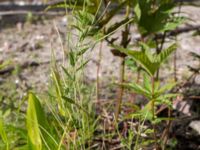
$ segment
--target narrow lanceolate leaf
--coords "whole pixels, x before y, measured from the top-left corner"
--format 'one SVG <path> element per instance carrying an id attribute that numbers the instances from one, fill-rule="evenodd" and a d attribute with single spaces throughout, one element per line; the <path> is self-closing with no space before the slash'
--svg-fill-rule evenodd
<path id="1" fill-rule="evenodd" d="M 42 148 L 42 140 L 40 136 L 39 121 L 39 119 L 45 119 L 42 114 L 43 114 L 41 106 L 38 100 L 34 94 L 32 93 L 29 94 L 28 105 L 26 119 L 28 133 L 29 149 L 32 150 L 41 150 Z"/>
<path id="2" fill-rule="evenodd" d="M 4 128 L 4 124 L 2 119 L 0 117 L 0 135 L 3 141 L 6 145 L 6 150 L 9 150 L 9 144 L 7 136 Z"/>
<path id="3" fill-rule="evenodd" d="M 39 100 L 35 95 L 34 93 L 29 93 L 28 104 L 26 119 L 28 135 L 29 147 L 30 150 L 40 150 L 45 147 L 51 147 L 52 149 L 56 149 L 58 144 L 57 143 L 54 137 L 52 136 L 51 129 L 53 129 L 53 127 L 49 127 L 45 114 L 45 113 L 41 105 Z M 43 143 L 43 140 L 45 144 L 41 144 Z"/>
<path id="4" fill-rule="evenodd" d="M 59 111 L 62 115 L 65 115 L 65 113 L 63 109 L 63 104 L 62 99 L 63 91 L 60 79 L 60 76 L 57 70 L 55 68 L 52 72 L 52 79 L 54 83 L 56 92 L 57 99 L 56 99 L 58 103 L 58 107 Z"/>
<path id="5" fill-rule="evenodd" d="M 150 92 L 143 87 L 138 84 L 134 83 L 130 83 L 132 84 L 121 84 L 121 86 L 122 86 L 129 89 L 134 91 L 135 93 L 143 95 L 149 98 L 150 98 L 150 94 L 151 96 Z"/>
<path id="6" fill-rule="evenodd" d="M 160 95 L 165 93 L 166 92 L 170 91 L 170 89 L 171 91 L 174 86 L 175 88 L 176 83 L 169 83 L 167 84 L 166 84 L 161 87 L 156 91 L 154 92 L 158 92 Z"/>
<path id="7" fill-rule="evenodd" d="M 73 52 L 74 51 L 70 51 L 69 55 L 70 61 L 70 65 L 74 67 L 75 65 L 75 56 Z"/>
<path id="8" fill-rule="evenodd" d="M 77 72 L 83 68 L 84 68 L 85 64 L 86 66 L 90 60 L 87 60 L 81 64 L 76 70 Z"/>
<path id="9" fill-rule="evenodd" d="M 85 110 L 82 106 L 75 102 L 76 101 L 68 97 L 64 96 L 62 97 L 65 101 L 66 99 L 66 103 L 67 102 L 74 105 L 80 109 L 88 115 L 90 114 L 86 111 L 88 110 Z"/>
<path id="10" fill-rule="evenodd" d="M 152 106 L 153 100 L 152 100 L 148 102 L 145 106 L 140 112 L 141 117 L 146 120 L 152 120 L 153 119 Z"/>
<path id="11" fill-rule="evenodd" d="M 149 77 L 146 75 L 144 75 L 144 87 L 150 94 L 152 92 L 151 81 L 150 82 L 150 77 Z"/>
<path id="12" fill-rule="evenodd" d="M 139 4 L 137 0 L 133 0 L 134 11 L 136 16 L 137 21 L 139 21 L 141 17 L 141 10 Z"/>
<path id="13" fill-rule="evenodd" d="M 64 72 L 69 79 L 73 81 L 74 79 L 70 74 L 66 68 L 62 66 L 62 68 Z"/>
<path id="14" fill-rule="evenodd" d="M 77 52 L 77 56 L 83 56 L 81 55 L 85 54 L 85 52 L 91 47 L 88 46 L 86 46 L 82 48 Z"/>
<path id="15" fill-rule="evenodd" d="M 157 57 L 157 60 L 160 64 L 166 60 L 171 54 L 173 52 L 176 50 L 177 46 L 176 44 L 173 44 L 166 49 L 162 51 L 161 52 Z"/>

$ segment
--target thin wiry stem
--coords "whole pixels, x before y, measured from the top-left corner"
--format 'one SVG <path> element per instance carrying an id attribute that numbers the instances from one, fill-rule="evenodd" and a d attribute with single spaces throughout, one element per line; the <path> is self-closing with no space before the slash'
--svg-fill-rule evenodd
<path id="1" fill-rule="evenodd" d="M 121 111 L 121 105 L 124 91 L 124 87 L 122 86 L 121 86 L 118 91 L 118 97 L 116 105 L 115 114 L 115 118 L 117 122 L 119 115 Z M 120 77 L 119 81 L 120 79 L 120 84 L 124 82 L 125 68 L 125 57 L 120 57 Z"/>
<path id="2" fill-rule="evenodd" d="M 118 118 L 121 111 L 121 105 L 124 91 L 124 87 L 122 86 L 120 86 L 118 93 L 117 101 L 116 105 L 115 114 L 115 118 L 117 122 L 118 120 Z M 122 39 L 121 44 L 122 44 L 124 48 L 126 48 L 129 42 L 129 38 L 128 37 L 130 30 L 130 26 L 127 24 L 126 23 L 125 30 L 126 31 L 122 32 Z M 120 59 L 120 77 L 119 81 L 121 85 L 124 81 L 125 75 L 125 57 L 127 56 L 121 56 Z M 126 18 L 128 18 L 130 13 L 130 8 L 131 7 L 127 6 L 126 11 Z"/>
<path id="3" fill-rule="evenodd" d="M 100 77 L 99 79 L 100 74 L 100 70 L 102 57 L 102 48 L 103 42 L 101 41 L 98 55 L 99 58 L 97 64 L 97 72 L 96 76 L 97 74 L 96 79 L 96 99 L 97 103 L 99 103 L 99 99 L 100 87 Z"/>
<path id="4" fill-rule="evenodd" d="M 160 54 L 160 53 L 162 50 L 165 42 L 166 36 L 166 32 L 164 32 L 164 33 L 161 40 L 162 40 L 160 44 L 160 47 L 158 41 L 158 40 L 159 39 L 155 38 L 156 44 L 156 53 L 159 54 Z M 156 80 L 160 79 L 159 78 L 159 70 L 161 69 L 158 69 L 156 73 Z M 157 38 L 157 35 L 156 36 Z"/>

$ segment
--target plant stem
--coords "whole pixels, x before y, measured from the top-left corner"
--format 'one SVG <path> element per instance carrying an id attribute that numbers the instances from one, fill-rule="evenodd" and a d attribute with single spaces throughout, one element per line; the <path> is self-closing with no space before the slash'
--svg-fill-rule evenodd
<path id="1" fill-rule="evenodd" d="M 96 80 L 96 97 L 97 105 L 99 102 L 99 95 L 100 85 L 100 81 L 99 77 L 101 64 L 102 56 L 102 48 L 103 42 L 101 41 L 98 55 L 99 58 L 97 63 L 97 67 Z"/>
<path id="2" fill-rule="evenodd" d="M 122 86 L 120 86 L 118 93 L 117 101 L 116 105 L 115 114 L 115 118 L 117 122 L 118 120 L 118 118 L 121 111 L 121 105 L 124 91 L 124 87 Z M 126 24 L 124 33 L 122 30 L 122 37 L 121 44 L 125 49 L 130 41 L 129 38 L 129 35 L 130 29 L 128 24 Z M 126 55 L 122 55 L 120 58 L 120 77 L 119 81 L 121 85 L 124 81 L 125 73 L 125 59 Z M 130 8 L 127 4 L 126 11 L 126 18 L 128 18 L 130 13 Z"/>
<path id="3" fill-rule="evenodd" d="M 140 79 L 140 70 L 138 68 L 137 72 L 137 76 L 136 83 L 139 83 Z"/>
<path id="4" fill-rule="evenodd" d="M 153 121 L 155 118 L 154 105 L 154 86 L 155 80 L 154 82 L 154 78 L 153 76 L 151 80 L 152 84 L 152 109 Z"/>
<path id="5" fill-rule="evenodd" d="M 165 31 L 162 37 L 162 40 L 160 44 L 160 47 L 157 39 L 157 34 L 155 39 L 156 43 L 156 53 L 159 54 L 160 54 L 161 50 L 162 51 L 165 41 L 166 36 L 166 32 Z M 158 81 L 159 77 L 159 70 L 161 69 L 158 69 L 156 73 L 156 81 Z"/>
<path id="6" fill-rule="evenodd" d="M 162 135 L 161 138 L 163 142 L 162 149 L 164 150 L 165 148 L 165 146 L 167 143 L 169 135 L 169 131 L 171 124 L 171 120 L 169 120 L 167 121 L 167 125 L 165 129 L 166 130 L 164 130 Z M 172 113 L 170 108 L 168 108 L 168 117 L 171 117 L 171 113 Z"/>
<path id="7" fill-rule="evenodd" d="M 121 110 L 121 105 L 124 89 L 124 88 L 125 87 L 121 86 L 118 91 L 118 97 L 116 105 L 115 114 L 115 118 L 117 122 L 118 118 L 118 117 Z M 120 57 L 120 77 L 119 81 L 120 79 L 120 83 L 121 85 L 124 81 L 125 69 L 125 57 Z"/>
<path id="8" fill-rule="evenodd" d="M 177 62 L 177 58 L 176 54 L 177 55 L 175 50 L 174 57 L 174 81 L 177 82 L 177 67 L 176 60 Z"/>
<path id="9" fill-rule="evenodd" d="M 154 104 L 155 106 L 154 99 L 154 85 L 155 81 L 153 80 L 155 80 L 153 76 L 151 79 L 152 93 L 151 92 L 152 96 L 151 94 L 152 99 L 152 103 L 151 108 L 152 109 L 153 121 L 155 120 L 155 115 Z"/>
<path id="10" fill-rule="evenodd" d="M 152 103 L 151 102 L 152 106 L 151 104 L 152 111 L 152 115 L 153 115 L 152 121 L 155 121 L 155 104 L 154 95 L 155 81 L 154 77 L 151 78 L 152 86 L 152 101 L 151 99 Z M 154 123 L 153 124 L 153 132 L 154 130 L 153 135 L 154 133 L 155 146 L 156 150 L 158 149 L 158 146 L 156 134 L 156 127 Z"/>

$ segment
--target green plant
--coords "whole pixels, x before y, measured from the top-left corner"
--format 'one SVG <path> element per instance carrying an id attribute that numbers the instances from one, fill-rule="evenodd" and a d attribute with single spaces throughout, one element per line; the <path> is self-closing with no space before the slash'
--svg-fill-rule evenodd
<path id="1" fill-rule="evenodd" d="M 75 27 L 81 34 L 81 39 L 85 39 L 84 38 L 89 36 L 96 37 L 97 39 L 96 43 L 105 40 L 110 44 L 114 42 L 116 40 L 110 39 L 112 40 L 109 39 L 112 34 L 116 32 L 115 31 L 124 26 L 124 30 L 121 33 L 121 45 L 125 48 L 127 47 L 130 41 L 129 35 L 130 25 L 133 21 L 133 17 L 130 12 L 132 4 L 129 0 L 121 1 L 108 1 L 94 0 L 91 0 L 87 1 L 72 1 L 70 2 L 66 1 L 49 6 L 49 9 L 60 7 L 68 8 L 72 9 L 75 15 L 77 22 L 73 27 Z M 124 82 L 125 70 L 125 55 L 121 54 L 118 50 L 114 49 L 116 50 L 112 50 L 113 54 L 120 57 L 121 61 L 119 77 L 120 78 L 119 82 L 122 83 Z M 115 115 L 117 121 L 120 112 L 122 98 L 123 96 L 123 87 L 120 87 L 118 94 L 118 97 L 116 102 Z M 125 17 L 120 20 L 120 21 L 113 24 L 110 24 L 110 22 L 122 9 L 126 8 L 126 13 Z M 113 8 L 108 7 L 113 4 L 117 6 Z M 98 83 L 98 79 L 97 77 L 97 81 Z M 105 9 L 107 10 L 102 10 Z"/>
<path id="2" fill-rule="evenodd" d="M 85 60 L 83 56 L 89 48 L 93 46 L 83 42 L 84 40 L 79 31 L 76 39 L 77 43 L 75 45 L 75 39 L 72 46 L 72 34 L 68 34 L 68 53 L 63 49 L 64 57 L 70 58 L 65 60 L 63 64 L 59 65 L 56 63 L 54 54 L 52 51 L 51 83 L 50 81 L 49 91 L 39 98 L 34 92 L 29 92 L 28 97 L 24 97 L 28 100 L 28 106 L 25 113 L 20 111 L 25 110 L 19 106 L 17 111 L 15 121 L 9 122 L 4 118 L 2 120 L 0 126 L 0 133 L 3 140 L 0 143 L 1 149 L 28 149 L 32 150 L 51 149 L 86 149 L 90 146 L 93 135 L 96 128 L 98 119 L 95 115 L 93 104 L 91 100 L 94 92 L 92 87 L 90 87 L 84 83 L 84 79 L 83 77 L 85 64 L 86 65 L 90 60 Z"/>
<path id="3" fill-rule="evenodd" d="M 110 139 L 118 137 L 124 148 L 137 150 L 142 147 L 153 145 L 154 148 L 165 147 L 167 136 L 167 132 L 170 125 L 171 116 L 170 111 L 172 104 L 171 99 L 178 95 L 169 92 L 175 85 L 174 83 L 164 84 L 157 78 L 155 81 L 155 74 L 159 71 L 161 64 L 176 50 L 176 43 L 166 48 L 164 39 L 155 41 L 156 37 L 176 28 L 183 20 L 182 18 L 173 16 L 173 9 L 175 5 L 172 0 L 120 0 L 116 1 L 90 0 L 73 0 L 67 1 L 65 0 L 48 7 L 48 9 L 59 8 L 64 8 L 71 11 L 69 18 L 71 22 L 67 27 L 69 30 L 66 39 L 68 47 L 61 46 L 63 51 L 63 64 L 56 63 L 54 54 L 52 50 L 51 74 L 50 78 L 49 91 L 42 96 L 39 96 L 33 92 L 29 92 L 28 96 L 24 98 L 28 100 L 28 105 L 26 113 L 21 113 L 21 106 L 15 115 L 19 115 L 15 121 L 11 124 L 6 121 L 6 112 L 1 113 L 0 128 L 0 134 L 2 138 L 0 145 L 2 149 L 30 149 L 34 150 L 51 149 L 90 149 L 94 143 L 92 143 L 98 127 L 105 132 L 99 133 L 103 140 L 106 136 Z M 90 59 L 85 59 L 85 55 L 98 43 L 105 40 L 111 45 L 113 54 L 121 58 L 121 69 L 118 96 L 115 109 L 115 116 L 116 122 L 114 131 L 106 131 L 106 127 L 101 125 L 99 119 L 96 114 L 92 100 L 94 96 L 93 86 L 89 85 L 84 82 L 84 69 Z M 138 106 L 134 104 L 130 104 L 135 110 L 127 115 L 120 117 L 123 93 L 124 88 L 128 88 L 136 93 L 144 96 L 148 101 L 142 109 Z M 137 82 L 125 83 L 124 79 L 125 71 L 125 57 L 129 57 L 130 64 L 136 66 L 137 70 L 143 74 L 143 83 Z M 127 119 L 136 120 L 138 126 L 135 132 L 134 128 L 127 128 L 127 135 L 122 135 L 118 129 L 118 122 L 122 120 L 126 122 Z M 132 43 L 140 48 L 136 50 L 131 50 L 132 41 L 130 33 L 132 25 L 136 25 L 141 36 L 138 43 Z M 163 136 L 158 140 L 156 127 L 160 122 L 167 120 L 167 126 L 163 133 Z M 157 116 L 158 106 L 165 105 L 169 108 L 169 113 L 166 118 Z M 126 10 L 126 14 L 117 22 L 111 24 L 111 20 L 121 11 Z M 121 30 L 121 40 L 118 47 L 117 39 L 112 36 L 117 30 Z M 97 99 L 99 99 L 98 95 L 99 81 L 97 76 Z M 146 129 L 143 125 L 149 120 L 150 124 Z M 152 138 L 146 139 L 142 138 L 142 133 Z M 8 135 L 8 130 L 12 131 Z M 116 7 L 109 7 L 114 5 Z"/>
<path id="4" fill-rule="evenodd" d="M 141 49 L 140 51 L 124 49 L 117 46 L 113 46 L 117 49 L 126 54 L 136 61 L 139 65 L 140 64 L 145 71 L 147 75 L 144 76 L 144 83 L 142 87 L 140 84 L 135 83 L 127 84 L 122 84 L 122 86 L 124 86 L 133 90 L 133 91 L 146 97 L 149 101 L 143 109 L 138 111 L 138 112 L 130 116 L 133 117 L 138 117 L 142 119 L 150 120 L 154 126 L 155 123 L 161 122 L 162 118 L 157 118 L 156 113 L 156 107 L 157 105 L 166 104 L 167 106 L 171 106 L 171 101 L 169 100 L 177 94 L 166 94 L 166 91 L 170 91 L 174 84 L 165 84 L 167 85 L 161 87 L 159 83 L 154 80 L 154 76 L 156 72 L 160 67 L 160 66 L 167 58 L 176 48 L 176 45 L 172 45 L 166 49 L 164 50 L 159 54 L 152 54 L 149 46 L 141 42 L 140 47 L 141 45 Z M 156 145 L 158 142 L 156 136 L 155 125 L 154 127 L 154 138 Z"/>
<path id="5" fill-rule="evenodd" d="M 0 122 L 0 134 L 3 142 L 6 144 L 5 149 L 8 150 L 9 150 L 9 143 L 6 132 L 4 128 L 4 123 L 1 117 Z"/>
<path id="6" fill-rule="evenodd" d="M 144 83 L 142 87 L 139 83 L 125 84 L 120 84 L 124 87 L 132 89 L 133 91 L 146 97 L 149 101 L 142 110 L 137 110 L 137 112 L 132 114 L 131 117 L 138 117 L 144 120 L 149 120 L 152 122 L 154 134 L 153 134 L 155 146 L 153 146 L 157 149 L 162 141 L 158 141 L 156 131 L 156 124 L 162 120 L 162 118 L 157 118 L 156 114 L 156 110 L 157 106 L 165 104 L 170 107 L 172 103 L 171 103 L 170 99 L 177 95 L 175 94 L 165 94 L 172 88 L 174 84 L 168 84 L 161 88 L 159 84 L 158 71 L 160 66 L 167 58 L 176 48 L 174 44 L 163 50 L 164 41 L 163 39 L 154 41 L 157 37 L 157 34 L 164 33 L 163 37 L 165 38 L 165 34 L 167 31 L 175 29 L 175 28 L 184 21 L 181 17 L 175 17 L 171 14 L 173 14 L 173 9 L 175 6 L 175 2 L 168 0 L 164 1 L 144 0 L 135 0 L 133 3 L 134 11 L 136 15 L 135 18 L 135 22 L 134 22 L 137 26 L 141 35 L 141 42 L 139 42 L 140 50 L 131 50 L 124 48 L 120 46 L 113 46 L 114 48 L 119 50 L 122 53 L 129 56 L 141 66 L 148 76 L 146 74 L 144 77 Z M 164 134 L 162 146 L 166 143 L 164 139 L 167 135 L 163 133 Z M 157 78 L 155 81 L 155 74 L 157 71 Z M 152 52 L 155 48 L 155 53 Z M 170 112 L 168 116 L 170 118 Z M 170 124 L 168 122 L 168 127 Z"/>

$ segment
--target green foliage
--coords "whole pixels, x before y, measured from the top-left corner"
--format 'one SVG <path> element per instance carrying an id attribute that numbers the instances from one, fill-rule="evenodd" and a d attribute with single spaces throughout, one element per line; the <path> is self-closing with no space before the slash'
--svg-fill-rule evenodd
<path id="1" fill-rule="evenodd" d="M 6 150 L 9 150 L 9 140 L 8 140 L 6 132 L 4 128 L 5 128 L 4 125 L 2 118 L 0 118 L 0 134 L 3 141 L 6 145 Z"/>
<path id="2" fill-rule="evenodd" d="M 72 24 L 73 27 L 78 30 L 81 34 L 80 38 L 81 40 L 85 38 L 85 37 L 99 35 L 100 33 L 106 35 L 110 34 L 115 31 L 124 24 L 129 23 L 127 22 L 131 23 L 132 18 L 129 18 L 123 19 L 119 22 L 113 25 L 111 25 L 107 26 L 112 19 L 122 10 L 126 7 L 124 6 L 130 5 L 129 0 L 123 1 L 111 1 L 112 4 L 115 4 L 115 7 L 111 9 L 110 8 L 108 9 L 103 2 L 104 1 L 98 0 L 93 0 L 79 1 L 75 0 L 73 1 L 65 1 L 57 3 L 51 5 L 46 9 L 63 8 L 67 8 L 72 9 L 72 14 L 73 12 L 76 22 L 77 23 Z M 107 28 L 109 29 L 104 29 Z"/>
<path id="3" fill-rule="evenodd" d="M 29 149 L 36 150 L 41 150 L 42 148 L 42 140 L 40 136 L 40 128 L 39 130 L 40 123 L 38 122 L 43 121 L 40 119 L 45 119 L 41 106 L 39 103 L 38 99 L 32 94 L 30 94 L 29 99 L 29 105 L 27 111 L 27 126 L 29 141 Z M 41 116 L 40 113 L 40 112 L 42 112 Z"/>
<path id="4" fill-rule="evenodd" d="M 119 47 L 120 46 L 113 46 L 113 47 L 126 54 L 132 58 L 137 62 L 152 76 L 154 75 L 156 71 L 160 68 L 160 66 L 167 58 L 172 52 L 176 50 L 176 45 L 174 44 L 170 46 L 166 49 L 164 50 L 159 54 L 152 54 L 149 46 L 143 43 L 141 43 L 141 51 L 131 50 Z"/>
<path id="5" fill-rule="evenodd" d="M 172 11 L 175 6 L 175 3 L 171 0 L 156 1 L 150 0 L 134 0 L 133 3 L 134 11 L 136 15 L 136 21 L 139 29 L 142 35 L 148 35 L 154 33 L 162 32 L 172 30 L 182 23 L 183 19 L 181 18 L 176 17 L 172 16 Z"/>
<path id="6" fill-rule="evenodd" d="M 11 63 L 12 62 L 8 60 L 0 64 L 0 70 L 3 69 Z"/>
<path id="7" fill-rule="evenodd" d="M 29 149 L 34 150 L 40 150 L 44 147 L 51 147 L 52 149 L 56 149 L 57 145 L 58 145 L 54 138 L 52 137 L 54 134 L 50 132 L 50 130 L 51 132 L 53 127 L 50 127 L 48 122 L 46 118 L 47 118 L 43 109 L 38 98 L 33 93 L 29 93 L 28 104 L 26 120 L 27 125 L 28 137 L 28 141 Z"/>
<path id="8" fill-rule="evenodd" d="M 120 86 L 123 86 L 131 90 L 138 94 L 145 96 L 149 101 L 142 110 L 139 110 L 135 113 L 129 116 L 130 117 L 137 117 L 147 120 L 153 120 L 152 107 L 152 102 L 156 104 L 157 105 L 166 105 L 170 107 L 171 107 L 172 104 L 171 99 L 177 96 L 177 94 L 171 94 L 166 92 L 168 92 L 177 84 L 173 83 L 169 83 L 161 86 L 159 82 L 156 82 L 152 88 L 152 82 L 149 76 L 145 75 L 144 74 L 144 78 L 143 85 L 142 85 L 135 83 L 125 83 Z"/>
<path id="9" fill-rule="evenodd" d="M 128 136 L 123 137 L 118 132 L 122 144 L 125 148 L 132 149 L 135 143 L 134 149 L 138 149 L 143 146 L 149 145 L 157 142 L 156 139 L 144 140 L 140 140 L 142 132 L 150 137 L 156 130 L 150 128 L 144 129 L 144 124 L 147 119 L 153 125 L 157 124 L 164 120 L 171 120 L 171 118 L 158 118 L 156 115 L 157 106 L 165 105 L 171 108 L 172 104 L 171 100 L 178 95 L 170 92 L 176 83 L 169 83 L 164 85 L 159 82 L 154 80 L 154 76 L 164 62 L 176 49 L 176 43 L 164 49 L 159 53 L 153 53 L 156 49 L 156 42 L 153 38 L 156 34 L 165 32 L 175 29 L 184 19 L 173 16 L 173 10 L 176 4 L 171 0 L 112 0 L 108 2 L 100 0 L 67 0 L 51 5 L 46 9 L 64 8 L 71 11 L 72 17 L 71 29 L 67 39 L 68 43 L 67 52 L 63 48 L 66 59 L 62 65 L 58 65 L 55 60 L 55 56 L 52 54 L 51 80 L 48 93 L 40 99 L 32 91 L 28 95 L 28 105 L 26 113 L 26 118 L 22 117 L 20 122 L 26 122 L 26 128 L 23 124 L 20 126 L 4 124 L 4 118 L 0 120 L 0 131 L 1 139 L 0 146 L 7 149 L 14 148 L 36 150 L 56 149 L 60 150 L 65 149 L 89 149 L 93 139 L 95 131 L 97 131 L 97 127 L 101 125 L 94 109 L 94 104 L 91 100 L 93 99 L 94 95 L 93 87 L 85 83 L 84 73 L 84 69 L 90 60 L 89 58 L 85 59 L 89 50 L 93 48 L 95 44 L 106 39 L 120 54 L 126 54 L 122 57 L 129 56 L 129 66 L 138 71 L 144 71 L 143 83 L 123 83 L 119 85 L 131 90 L 135 93 L 144 96 L 148 101 L 143 108 L 135 104 L 127 104 L 136 111 L 124 117 L 126 119 L 137 119 L 139 123 L 137 131 L 128 129 Z M 130 26 L 136 24 L 142 38 L 140 42 L 135 44 L 139 46 L 138 50 L 132 50 L 124 47 L 130 47 L 131 43 L 130 32 Z M 116 46 L 116 40 L 111 37 L 119 29 L 121 29 L 121 41 L 120 46 Z M 122 10 L 127 9 L 125 16 L 111 24 L 111 20 L 119 14 Z M 77 39 L 74 41 L 70 33 L 76 30 Z M 91 41 L 85 43 L 87 37 L 94 37 Z M 7 134 L 8 128 L 13 133 Z M 0 67 L 1 70 L 6 64 L 2 64 Z M 116 133 L 112 133 L 114 138 L 116 138 Z M 10 142 L 9 138 L 16 142 L 16 143 Z M 17 142 L 23 144 L 15 146 Z M 108 136 L 103 132 L 102 136 Z"/>

